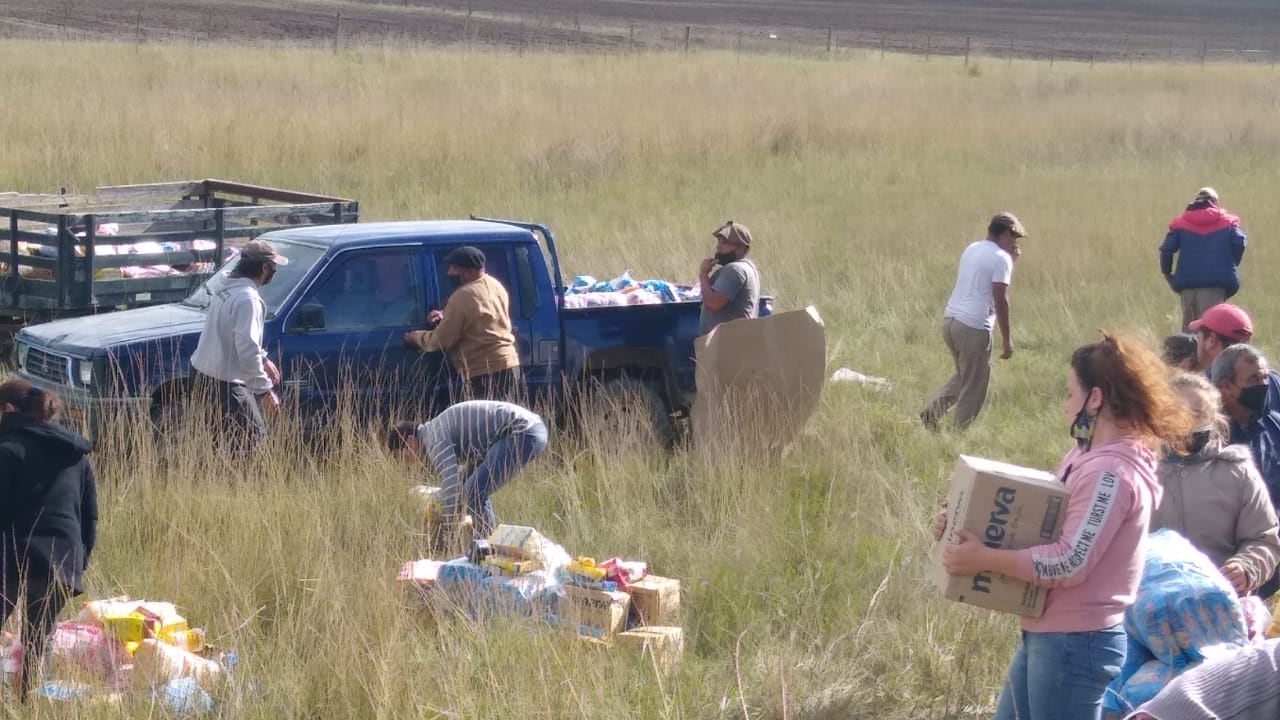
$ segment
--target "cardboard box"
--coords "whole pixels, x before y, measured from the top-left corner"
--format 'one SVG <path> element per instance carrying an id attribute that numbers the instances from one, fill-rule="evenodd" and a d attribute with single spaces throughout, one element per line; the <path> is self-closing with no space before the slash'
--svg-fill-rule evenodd
<path id="1" fill-rule="evenodd" d="M 682 628 L 673 626 L 648 626 L 634 629 L 617 635 L 616 642 L 620 646 L 637 652 L 646 659 L 651 657 L 661 671 L 670 671 L 679 661 L 684 651 L 684 637 Z"/>
<path id="2" fill-rule="evenodd" d="M 624 629 L 632 597 L 624 592 L 612 592 L 568 585 L 564 589 L 564 595 L 559 602 L 558 615 L 572 626 L 582 626 L 602 638 L 611 638 Z"/>
<path id="3" fill-rule="evenodd" d="M 653 575 L 647 575 L 640 580 L 628 585 L 628 591 L 631 595 L 633 614 L 637 619 L 636 626 L 671 626 L 679 624 L 680 606 L 680 581 Z"/>
<path id="4" fill-rule="evenodd" d="M 1067 492 L 1065 485 L 1052 474 L 1005 463 L 961 455 L 953 472 L 947 503 L 948 521 L 944 539 L 934 548 L 933 569 L 934 583 L 948 599 L 996 611 L 1038 618 L 1043 612 L 1046 588 L 1002 576 L 987 573 L 964 577 L 948 575 L 942 565 L 942 553 L 946 545 L 954 543 L 959 528 L 967 528 L 992 548 L 1016 550 L 1055 542 L 1060 535 L 1066 514 Z"/>
<path id="5" fill-rule="evenodd" d="M 524 560 L 538 559 L 538 553 L 544 541 L 539 532 L 532 527 L 501 524 L 493 531 L 487 542 L 492 546 L 495 554 L 513 557 Z"/>

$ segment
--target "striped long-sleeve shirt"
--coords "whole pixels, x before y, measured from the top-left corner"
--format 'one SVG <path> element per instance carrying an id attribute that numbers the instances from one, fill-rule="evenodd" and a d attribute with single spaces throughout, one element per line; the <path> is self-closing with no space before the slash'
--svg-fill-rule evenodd
<path id="1" fill-rule="evenodd" d="M 491 401 L 469 401 L 453 405 L 432 420 L 418 427 L 416 434 L 425 454 L 427 462 L 439 479 L 441 486 L 441 501 L 447 517 L 456 517 L 460 512 L 462 488 L 465 478 L 460 477 L 459 466 L 462 460 L 475 455 L 482 455 L 499 439 L 527 432 L 543 424 L 542 419 L 533 412 L 515 404 Z"/>

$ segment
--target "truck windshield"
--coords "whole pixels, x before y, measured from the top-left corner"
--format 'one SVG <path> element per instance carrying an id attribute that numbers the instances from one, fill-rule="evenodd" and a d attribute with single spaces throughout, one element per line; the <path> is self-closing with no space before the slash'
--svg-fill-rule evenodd
<path id="1" fill-rule="evenodd" d="M 277 253 L 289 258 L 289 264 L 277 268 L 277 273 L 270 283 L 260 288 L 259 292 L 270 315 L 274 315 L 288 295 L 324 254 L 324 249 L 283 241 L 271 241 Z M 238 261 L 238 257 L 230 260 L 186 299 L 182 304 L 203 309 L 208 307 L 211 298 L 228 280 Z"/>

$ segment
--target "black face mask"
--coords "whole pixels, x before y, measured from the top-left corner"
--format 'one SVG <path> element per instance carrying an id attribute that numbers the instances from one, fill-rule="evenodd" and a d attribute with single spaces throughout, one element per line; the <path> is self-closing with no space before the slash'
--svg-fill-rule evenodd
<path id="1" fill-rule="evenodd" d="M 1208 444 L 1212 436 L 1212 428 L 1205 428 L 1194 431 L 1191 436 L 1188 443 L 1187 452 L 1188 456 L 1199 454 Z"/>
<path id="2" fill-rule="evenodd" d="M 719 265 L 727 265 L 738 260 L 739 258 L 735 252 L 727 252 L 725 253 L 715 253 L 714 258 Z"/>
<path id="3" fill-rule="evenodd" d="M 1253 418 L 1256 419 L 1262 415 L 1266 407 L 1268 385 L 1264 384 L 1250 386 L 1242 389 L 1239 395 L 1238 400 L 1241 406 L 1248 410 Z"/>
<path id="4" fill-rule="evenodd" d="M 1090 448 L 1094 430 L 1094 418 L 1090 416 L 1087 409 L 1088 399 L 1092 389 L 1085 393 L 1086 398 L 1075 418 L 1070 428 L 1070 434 L 1076 441 L 1079 448 L 1087 450 Z"/>

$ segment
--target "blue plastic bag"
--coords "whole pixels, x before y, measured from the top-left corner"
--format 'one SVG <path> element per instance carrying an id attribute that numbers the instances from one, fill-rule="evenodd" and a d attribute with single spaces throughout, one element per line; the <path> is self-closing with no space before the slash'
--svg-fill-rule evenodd
<path id="1" fill-rule="evenodd" d="M 1104 699 L 1104 710 L 1109 714 L 1123 715 L 1152 697 L 1171 680 L 1214 653 L 1245 646 L 1248 642 L 1243 609 L 1234 591 L 1209 558 L 1178 533 L 1169 529 L 1161 529 L 1148 536 L 1141 579 L 1135 602 L 1126 610 L 1124 626 L 1127 637 L 1126 659 L 1119 675 L 1109 686 Z"/>

